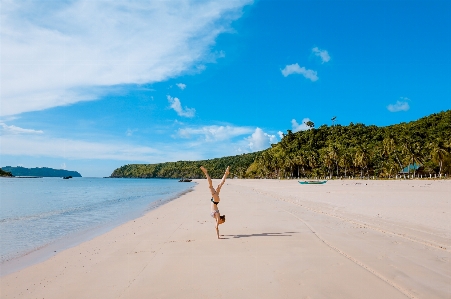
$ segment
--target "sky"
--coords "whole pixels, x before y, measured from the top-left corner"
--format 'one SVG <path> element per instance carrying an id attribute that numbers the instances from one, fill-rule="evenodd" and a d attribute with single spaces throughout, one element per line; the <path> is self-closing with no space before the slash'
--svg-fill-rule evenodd
<path id="1" fill-rule="evenodd" d="M 304 122 L 312 121 L 316 126 L 336 124 L 347 125 L 352 122 L 381 126 L 413 121 L 430 114 L 451 109 L 451 1 L 358 0 L 353 1 L 247 0 L 228 0 L 102 1 L 98 0 L 42 1 L 0 0 L 0 101 L 0 166 L 47 167 L 79 171 L 84 177 L 109 176 L 115 168 L 127 164 L 209 159 L 263 150 L 278 142 L 289 129 L 295 132 L 308 129 Z"/>

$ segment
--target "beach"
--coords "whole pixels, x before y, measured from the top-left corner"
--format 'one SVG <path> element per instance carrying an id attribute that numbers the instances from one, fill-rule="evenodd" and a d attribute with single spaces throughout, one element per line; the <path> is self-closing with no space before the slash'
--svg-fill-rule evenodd
<path id="1" fill-rule="evenodd" d="M 58 253 L 50 259 L 0 278 L 0 298 L 257 298 L 451 298 L 451 180 L 332 180 L 323 185 L 301 185 L 295 180 L 236 180 L 228 179 L 221 191 L 220 213 L 226 215 L 226 223 L 220 226 L 221 239 L 217 240 L 213 220 L 210 216 L 210 195 L 206 180 L 194 180 L 197 184 L 192 191 L 106 233 L 86 242 Z"/>

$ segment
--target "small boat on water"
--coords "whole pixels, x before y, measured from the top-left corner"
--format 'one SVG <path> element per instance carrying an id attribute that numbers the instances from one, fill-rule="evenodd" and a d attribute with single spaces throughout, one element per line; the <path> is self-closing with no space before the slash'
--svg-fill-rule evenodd
<path id="1" fill-rule="evenodd" d="M 297 181 L 301 184 L 324 184 L 328 181 L 327 180 L 321 181 L 313 181 L 309 180 L 311 181 Z"/>
<path id="2" fill-rule="evenodd" d="M 63 179 L 69 179 L 73 177 L 71 176 L 67 176 L 63 177 Z"/>
<path id="3" fill-rule="evenodd" d="M 190 182 L 193 180 L 189 179 L 183 179 L 183 178 L 178 181 L 180 182 Z"/>

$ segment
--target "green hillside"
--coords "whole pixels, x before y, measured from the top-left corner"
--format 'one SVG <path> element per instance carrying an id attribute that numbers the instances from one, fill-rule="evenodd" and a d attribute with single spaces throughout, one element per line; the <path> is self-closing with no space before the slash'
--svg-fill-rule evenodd
<path id="1" fill-rule="evenodd" d="M 7 172 L 0 168 L 0 177 L 12 177 L 13 175 L 9 172 Z"/>
<path id="2" fill-rule="evenodd" d="M 134 177 L 141 178 L 203 178 L 204 176 L 199 167 L 202 165 L 208 169 L 209 173 L 212 178 L 220 178 L 222 177 L 227 166 L 230 166 L 232 170 L 231 174 L 241 177 L 245 175 L 247 169 L 261 152 L 253 153 L 207 160 L 193 161 L 186 161 L 170 162 L 155 164 L 129 164 L 116 169 L 111 175 L 111 177 L 125 177 L 130 178 Z"/>
<path id="3" fill-rule="evenodd" d="M 177 178 L 181 177 L 202 178 L 203 175 L 198 168 L 202 165 L 206 167 L 214 178 L 220 178 L 226 166 L 230 165 L 232 174 L 239 177 L 258 178 L 301 177 L 322 177 L 373 176 L 383 178 L 394 177 L 407 166 L 417 164 L 422 166 L 418 169 L 409 168 L 412 175 L 451 175 L 451 110 L 433 114 L 415 121 L 384 127 L 379 127 L 372 125 L 357 124 L 329 126 L 324 125 L 316 129 L 311 122 L 312 129 L 293 133 L 289 130 L 279 143 L 264 151 L 236 156 L 199 161 L 184 161 L 155 164 L 133 164 L 122 166 L 113 172 L 112 177 L 158 177 Z"/>

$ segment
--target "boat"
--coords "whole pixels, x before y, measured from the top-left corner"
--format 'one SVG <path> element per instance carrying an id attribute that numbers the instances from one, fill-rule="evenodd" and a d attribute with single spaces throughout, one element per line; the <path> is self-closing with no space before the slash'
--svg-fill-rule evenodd
<path id="1" fill-rule="evenodd" d="M 324 184 L 328 181 L 327 180 L 321 181 L 313 181 L 309 180 L 311 181 L 297 181 L 301 184 Z"/>
<path id="2" fill-rule="evenodd" d="M 183 178 L 178 181 L 180 182 L 190 182 L 193 180 L 189 179 L 183 179 Z"/>
<path id="3" fill-rule="evenodd" d="M 69 179 L 73 177 L 71 176 L 67 176 L 63 177 L 63 179 Z"/>

